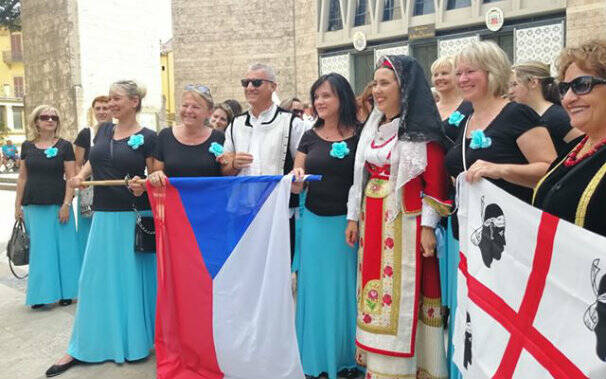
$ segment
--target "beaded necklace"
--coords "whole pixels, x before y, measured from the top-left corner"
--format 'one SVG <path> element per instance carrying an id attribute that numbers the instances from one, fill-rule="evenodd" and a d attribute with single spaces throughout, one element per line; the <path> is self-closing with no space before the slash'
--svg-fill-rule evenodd
<path id="1" fill-rule="evenodd" d="M 587 135 L 569 154 L 567 158 L 564 163 L 566 167 L 571 167 L 596 153 L 598 149 L 605 145 L 606 145 L 606 138 L 602 140 L 596 144 L 588 151 L 579 158 L 576 157 L 585 145 L 588 139 Z"/>

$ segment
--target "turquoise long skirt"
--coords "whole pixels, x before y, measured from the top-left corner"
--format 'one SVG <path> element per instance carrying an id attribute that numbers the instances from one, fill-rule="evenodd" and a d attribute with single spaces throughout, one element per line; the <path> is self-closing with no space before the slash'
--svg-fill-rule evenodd
<path id="1" fill-rule="evenodd" d="M 79 283 L 79 300 L 68 352 L 73 357 L 86 362 L 100 362 L 110 360 L 119 363 L 141 359 L 148 356 L 153 345 L 156 295 L 156 255 L 149 253 L 135 253 L 134 246 L 135 212 L 95 212 L 93 218 Z M 151 215 L 150 211 L 140 212 L 145 215 Z"/>
<path id="2" fill-rule="evenodd" d="M 82 258 L 85 252 L 87 242 L 92 222 L 92 217 L 85 217 L 80 214 L 80 198 L 78 195 L 78 203 L 77 201 L 78 208 L 76 209 L 77 219 L 77 225 L 78 245 Z"/>
<path id="3" fill-rule="evenodd" d="M 346 216 L 319 216 L 305 208 L 301 224 L 300 256 L 296 256 L 293 265 L 298 272 L 298 291 L 296 321 L 296 330 L 304 373 L 308 375 L 318 376 L 325 371 L 330 379 L 336 379 L 340 370 L 356 367 L 355 351 L 356 317 L 357 313 L 356 302 L 357 247 L 351 248 L 345 242 L 344 232 L 347 225 Z"/>
<path id="4" fill-rule="evenodd" d="M 82 261 L 78 250 L 76 230 L 73 214 L 71 211 L 68 223 L 60 224 L 58 217 L 60 205 L 28 205 L 23 207 L 25 226 L 30 239 L 30 253 L 29 272 L 26 299 L 26 305 L 54 303 L 62 299 L 72 299 L 77 297 L 78 291 L 78 279 Z"/>
<path id="5" fill-rule="evenodd" d="M 438 243 L 442 297 L 442 301 L 444 305 L 450 308 L 450 315 L 448 329 L 448 342 L 447 359 L 449 366 L 449 378 L 452 379 L 462 378 L 457 366 L 452 361 L 454 351 L 452 339 L 453 337 L 457 304 L 457 279 L 459 260 L 459 242 L 454 237 L 452 231 L 452 216 L 448 220 L 448 225 L 447 230 L 441 229 L 440 233 L 436 228 L 436 235 Z"/>

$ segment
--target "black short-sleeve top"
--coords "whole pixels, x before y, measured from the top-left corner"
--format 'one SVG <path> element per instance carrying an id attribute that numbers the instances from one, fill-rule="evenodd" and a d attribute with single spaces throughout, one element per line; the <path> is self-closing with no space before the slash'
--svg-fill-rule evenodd
<path id="1" fill-rule="evenodd" d="M 84 163 L 88 161 L 88 157 L 90 152 L 90 146 L 91 128 L 89 127 L 81 130 L 78 134 L 73 144 L 84 149 L 85 150 L 84 157 Z"/>
<path id="2" fill-rule="evenodd" d="M 21 158 L 25 163 L 27 171 L 27 178 L 22 201 L 22 205 L 60 205 L 64 203 L 66 181 L 65 180 L 64 162 L 75 161 L 74 151 L 70 142 L 60 138 L 50 149 L 38 149 L 32 141 L 27 141 L 22 144 L 21 153 Z"/>
<path id="3" fill-rule="evenodd" d="M 143 139 L 142 144 L 129 145 L 128 143 L 132 136 L 119 140 L 113 140 L 115 124 L 111 123 L 101 124 L 94 140 L 94 146 L 90 149 L 89 159 L 92 169 L 92 174 L 95 180 L 109 180 L 124 179 L 126 175 L 144 177 L 146 166 L 146 158 L 151 157 L 154 151 L 157 136 L 154 131 L 144 127 L 134 135 L 141 135 Z M 94 186 L 93 211 L 131 211 L 134 205 L 137 210 L 147 210 L 151 208 L 146 194 L 136 197 L 128 191 L 127 186 Z"/>
<path id="4" fill-rule="evenodd" d="M 444 129 L 445 133 L 451 141 L 456 141 L 458 137 L 462 132 L 464 128 L 464 123 L 465 119 L 469 114 L 473 113 L 473 107 L 471 103 L 467 101 L 463 101 L 457 108 L 457 109 L 450 114 L 447 118 L 443 120 Z"/>
<path id="5" fill-rule="evenodd" d="M 154 155 L 156 159 L 164 163 L 164 173 L 169 177 L 191 177 L 214 176 L 221 176 L 221 166 L 216 160 L 216 156 L 208 150 L 214 142 L 215 143 L 222 146 L 225 140 L 225 136 L 223 132 L 213 129 L 207 140 L 200 144 L 196 145 L 186 145 L 178 141 L 173 132 L 173 128 L 165 128 L 158 134 L 158 138 Z"/>
<path id="6" fill-rule="evenodd" d="M 536 112 L 526 105 L 510 102 L 502 110 L 484 130 L 484 135 L 492 140 L 489 147 L 474 149 L 470 148 L 471 138 L 465 139 L 467 169 L 477 160 L 481 160 L 501 164 L 528 164 L 527 160 L 517 145 L 517 139 L 527 131 L 535 127 L 540 126 L 539 117 Z M 465 134 L 461 132 L 452 148 L 446 153 L 445 162 L 448 173 L 453 177 L 458 176 L 464 169 L 462 158 L 462 140 Z M 530 203 L 532 195 L 532 189 L 508 182 L 502 179 L 496 180 L 488 179 L 502 189 L 526 202 Z M 461 127 L 464 127 L 471 114 L 461 122 Z"/>
<path id="7" fill-rule="evenodd" d="M 345 215 L 347 211 L 348 192 L 353 182 L 354 163 L 359 136 L 355 135 L 342 141 L 335 142 L 327 141 L 319 137 L 313 128 L 304 133 L 299 144 L 298 151 L 306 154 L 305 165 L 305 173 L 322 175 L 322 181 L 309 183 L 305 205 L 307 209 L 320 216 L 330 216 Z M 346 156 L 339 153 L 337 149 L 333 149 L 333 143 L 339 143 L 342 149 L 344 141 L 349 151 Z M 332 151 L 334 156 L 330 155 Z"/>
<path id="8" fill-rule="evenodd" d="M 553 104 L 546 110 L 540 118 L 540 124 L 546 126 L 549 132 L 558 156 L 570 150 L 569 144 L 564 141 L 565 136 L 569 133 L 572 128 L 570 124 L 570 119 L 566 111 L 559 105 Z"/>

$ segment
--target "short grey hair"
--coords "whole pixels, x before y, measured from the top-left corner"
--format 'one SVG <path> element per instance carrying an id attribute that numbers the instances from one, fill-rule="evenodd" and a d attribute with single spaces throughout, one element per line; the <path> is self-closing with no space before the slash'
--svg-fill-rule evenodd
<path id="1" fill-rule="evenodd" d="M 270 66 L 266 64 L 260 63 L 254 63 L 248 67 L 248 71 L 264 71 L 267 77 L 267 80 L 269 80 L 272 82 L 276 83 L 276 75 L 274 69 Z"/>

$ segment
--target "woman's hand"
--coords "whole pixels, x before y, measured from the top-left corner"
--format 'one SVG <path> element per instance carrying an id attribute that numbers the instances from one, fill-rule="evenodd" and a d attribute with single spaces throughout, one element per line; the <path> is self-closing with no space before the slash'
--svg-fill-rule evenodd
<path id="1" fill-rule="evenodd" d="M 24 219 L 23 210 L 21 205 L 16 205 L 15 208 L 15 220 L 22 220 Z"/>
<path id="2" fill-rule="evenodd" d="M 70 208 L 69 204 L 65 203 L 60 206 L 58 215 L 60 223 L 64 224 L 65 223 L 69 221 L 70 213 Z"/>
<path id="3" fill-rule="evenodd" d="M 353 247 L 358 241 L 358 225 L 357 221 L 348 220 L 348 223 L 345 232 L 345 236 L 346 242 L 349 246 Z"/>
<path id="4" fill-rule="evenodd" d="M 299 167 L 295 167 L 290 173 L 294 176 L 295 181 L 291 184 L 291 192 L 296 194 L 300 193 L 303 189 L 304 184 L 303 181 L 305 176 L 305 172 L 303 168 Z"/>
<path id="5" fill-rule="evenodd" d="M 489 162 L 482 160 L 478 160 L 470 166 L 466 173 L 466 180 L 471 183 L 474 183 L 485 177 L 493 179 L 502 179 L 504 174 L 503 173 L 503 165 Z"/>
<path id="6" fill-rule="evenodd" d="M 163 171 L 156 171 L 154 172 L 148 176 L 147 181 L 149 181 L 152 186 L 156 187 L 165 186 L 166 184 L 167 177 Z"/>
<path id="7" fill-rule="evenodd" d="M 144 184 L 144 180 L 143 182 L 140 177 L 136 176 L 129 180 L 128 183 L 128 187 L 131 192 L 132 192 L 134 196 L 139 197 L 145 192 L 146 188 Z"/>
<path id="8" fill-rule="evenodd" d="M 77 175 L 68 180 L 68 184 L 73 188 L 75 188 L 82 189 L 86 187 L 81 184 L 84 180 L 84 179 L 78 175 Z"/>
<path id="9" fill-rule="evenodd" d="M 216 157 L 216 161 L 222 166 L 226 166 L 231 165 L 235 155 L 234 153 L 224 153 Z"/>
<path id="10" fill-rule="evenodd" d="M 430 257 L 435 256 L 435 251 L 437 243 L 436 240 L 435 231 L 432 227 L 422 226 L 421 234 L 421 238 L 420 242 L 422 254 L 425 257 Z"/>

